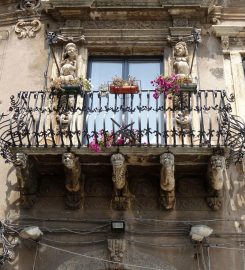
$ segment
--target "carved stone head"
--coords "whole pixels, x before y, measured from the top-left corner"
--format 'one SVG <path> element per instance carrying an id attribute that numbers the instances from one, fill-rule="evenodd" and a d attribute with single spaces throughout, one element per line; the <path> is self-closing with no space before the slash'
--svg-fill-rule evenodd
<path id="1" fill-rule="evenodd" d="M 78 51 L 76 45 L 73 43 L 69 43 L 65 46 L 64 53 L 64 59 L 75 59 L 77 57 Z"/>
<path id="2" fill-rule="evenodd" d="M 169 167 L 173 169 L 174 169 L 174 155 L 171 153 L 165 153 L 161 155 L 160 158 L 160 162 L 163 166 L 164 164 L 164 167 Z"/>
<path id="3" fill-rule="evenodd" d="M 21 9 L 26 10 L 30 10 L 35 8 L 39 6 L 40 4 L 40 0 L 21 0 L 21 1 L 20 5 Z"/>
<path id="4" fill-rule="evenodd" d="M 223 188 L 224 178 L 223 171 L 224 173 L 225 167 L 225 159 L 223 156 L 215 155 L 210 158 L 209 165 L 208 174 L 211 187 L 216 190 L 220 190 Z"/>
<path id="5" fill-rule="evenodd" d="M 188 56 L 188 52 L 187 45 L 185 42 L 179 42 L 175 45 L 174 50 L 174 56 L 177 57 L 186 57 Z"/>
<path id="6" fill-rule="evenodd" d="M 24 168 L 26 168 L 27 164 L 27 155 L 23 153 L 17 153 L 16 156 L 16 158 L 14 162 L 15 167 Z"/>
<path id="7" fill-rule="evenodd" d="M 72 169 L 75 165 L 76 159 L 75 155 L 72 153 L 64 153 L 62 157 L 62 161 L 65 167 L 69 168 L 67 169 Z"/>
<path id="8" fill-rule="evenodd" d="M 217 171 L 226 169 L 225 168 L 225 157 L 223 156 L 217 155 L 215 155 L 210 158 L 210 163 L 212 170 L 216 170 Z"/>
<path id="9" fill-rule="evenodd" d="M 120 167 L 124 164 L 125 160 L 124 156 L 122 154 L 118 153 L 119 154 L 113 154 L 111 157 L 111 162 L 113 166 L 114 168 L 114 166 L 116 167 Z"/>

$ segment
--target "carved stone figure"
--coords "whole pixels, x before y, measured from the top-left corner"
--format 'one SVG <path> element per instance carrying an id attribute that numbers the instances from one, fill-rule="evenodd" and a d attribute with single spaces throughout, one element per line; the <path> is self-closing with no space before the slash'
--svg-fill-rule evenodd
<path id="1" fill-rule="evenodd" d="M 66 177 L 66 184 L 65 182 L 66 194 L 65 200 L 66 206 L 70 209 L 76 209 L 80 208 L 82 202 L 83 192 L 84 188 L 83 187 L 84 185 L 80 183 L 81 171 L 81 169 L 78 157 L 77 157 L 72 153 L 64 153 L 62 157 L 62 161 L 64 165 Z"/>
<path id="2" fill-rule="evenodd" d="M 113 270 L 120 270 L 124 269 L 123 265 L 117 263 L 122 263 L 123 261 L 124 253 L 126 249 L 126 241 L 123 239 L 108 239 L 108 248 L 110 252 L 110 260 L 116 263 L 110 263 L 110 269 Z"/>
<path id="3" fill-rule="evenodd" d="M 229 50 L 229 45 L 230 47 L 229 40 L 229 36 L 222 36 L 221 38 L 221 42 L 222 50 L 225 51 Z"/>
<path id="4" fill-rule="evenodd" d="M 173 208 L 175 204 L 175 180 L 174 173 L 175 169 L 174 160 L 174 155 L 170 153 L 165 153 L 160 156 L 161 169 L 160 178 L 160 189 L 161 187 L 160 196 L 160 202 L 163 207 L 168 210 Z"/>
<path id="5" fill-rule="evenodd" d="M 113 207 L 117 210 L 125 210 L 129 208 L 130 204 L 130 193 L 128 187 L 128 183 L 126 177 L 126 172 L 127 170 L 124 157 L 122 154 L 118 153 L 119 154 L 113 154 L 111 157 L 111 162 L 113 167 L 112 180 L 114 188 L 114 197 L 112 201 Z"/>
<path id="6" fill-rule="evenodd" d="M 38 186 L 37 179 L 37 173 L 33 163 L 28 157 L 26 154 L 22 153 L 17 153 L 16 156 L 16 160 L 15 158 L 14 164 L 16 171 L 16 175 L 20 191 L 20 200 L 21 206 L 25 208 L 29 208 L 33 206 L 36 200 L 36 195 Z"/>
<path id="7" fill-rule="evenodd" d="M 179 42 L 175 45 L 174 50 L 174 61 L 173 65 L 175 70 L 175 73 L 180 77 L 185 77 L 189 76 L 190 71 L 189 60 L 187 45 L 185 42 Z"/>
<path id="8" fill-rule="evenodd" d="M 77 63 L 76 61 L 78 53 L 76 45 L 73 43 L 68 43 L 65 47 L 63 55 L 63 60 L 62 58 L 61 64 L 60 75 L 61 83 L 65 84 L 69 84 L 70 83 L 76 79 Z"/>
<path id="9" fill-rule="evenodd" d="M 219 210 L 222 204 L 222 191 L 224 183 L 225 160 L 224 156 L 215 155 L 210 158 L 210 160 L 208 166 L 207 176 L 208 184 L 208 189 L 209 195 L 207 198 L 207 202 L 210 208 L 214 210 Z"/>

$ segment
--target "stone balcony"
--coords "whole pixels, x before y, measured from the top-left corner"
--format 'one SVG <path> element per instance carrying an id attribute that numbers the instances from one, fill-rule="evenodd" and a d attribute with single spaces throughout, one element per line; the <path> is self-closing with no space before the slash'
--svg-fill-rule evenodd
<path id="1" fill-rule="evenodd" d="M 225 164 L 225 156 L 228 161 L 239 161 L 243 155 L 243 147 L 244 143 L 242 122 L 235 116 L 231 114 L 231 99 L 221 90 L 182 91 L 176 96 L 170 98 L 163 95 L 155 99 L 152 91 L 142 90 L 137 94 L 114 94 L 94 92 L 80 92 L 76 94 L 54 94 L 46 92 L 20 92 L 16 98 L 11 97 L 11 106 L 8 114 L 2 116 L 0 125 L 1 135 L 1 155 L 9 162 L 13 162 L 16 168 L 23 204 L 29 206 L 33 205 L 33 196 L 37 191 L 37 175 L 66 175 L 66 187 L 67 191 L 66 204 L 71 209 L 79 208 L 84 199 L 83 192 L 84 180 L 79 180 L 82 176 L 101 175 L 111 175 L 115 186 L 112 201 L 114 210 L 126 210 L 130 208 L 131 200 L 130 193 L 127 188 L 127 175 L 137 175 L 139 171 L 146 174 L 161 171 L 161 181 L 165 181 L 163 175 L 168 172 L 168 166 L 173 169 L 170 191 L 163 188 L 160 195 L 161 205 L 167 209 L 172 209 L 175 201 L 174 188 L 175 178 L 193 176 L 203 178 L 208 170 L 212 170 L 212 164 L 223 171 Z M 216 210 L 221 206 L 220 193 L 212 187 L 208 202 L 209 206 Z"/>

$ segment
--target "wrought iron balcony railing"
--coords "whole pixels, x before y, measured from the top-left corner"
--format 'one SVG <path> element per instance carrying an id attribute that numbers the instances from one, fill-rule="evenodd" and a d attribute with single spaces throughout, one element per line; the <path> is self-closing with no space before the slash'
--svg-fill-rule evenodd
<path id="1" fill-rule="evenodd" d="M 142 91 L 138 94 L 118 95 L 108 94 L 104 96 L 97 92 L 72 95 L 55 95 L 45 92 L 20 92 L 16 98 L 11 97 L 11 105 L 8 115 L 2 115 L 0 124 L 1 134 L 1 154 L 7 161 L 11 160 L 10 148 L 27 148 L 40 147 L 45 148 L 68 147 L 83 148 L 95 145 L 102 149 L 113 145 L 139 147 L 165 147 L 169 146 L 178 147 L 230 147 L 239 152 L 236 156 L 237 161 L 241 158 L 243 143 L 241 136 L 235 141 L 231 139 L 235 124 L 231 124 L 231 120 L 237 124 L 237 119 L 230 115 L 231 109 L 230 102 L 234 101 L 227 96 L 225 91 L 200 90 L 196 93 L 184 92 L 170 99 L 163 96 L 155 100 L 151 91 Z"/>

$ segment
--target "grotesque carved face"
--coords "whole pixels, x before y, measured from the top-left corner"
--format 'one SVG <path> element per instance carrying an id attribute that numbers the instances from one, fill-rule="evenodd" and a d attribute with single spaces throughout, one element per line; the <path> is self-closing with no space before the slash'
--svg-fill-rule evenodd
<path id="1" fill-rule="evenodd" d="M 188 56 L 187 46 L 185 42 L 179 42 L 175 45 L 174 49 L 174 52 L 175 56 L 180 57 Z"/>
<path id="2" fill-rule="evenodd" d="M 119 154 L 113 154 L 111 157 L 111 162 L 113 166 L 118 167 L 122 166 L 125 160 L 124 156 L 123 155 L 118 153 Z"/>
<path id="3" fill-rule="evenodd" d="M 22 4 L 21 7 L 25 9 L 32 9 L 37 6 L 39 1 L 37 0 L 22 0 Z"/>
<path id="4" fill-rule="evenodd" d="M 17 168 L 18 167 L 26 168 L 27 164 L 27 156 L 23 153 L 17 153 L 16 156 L 16 160 L 15 158 L 14 164 Z"/>
<path id="5" fill-rule="evenodd" d="M 70 153 L 64 153 L 62 157 L 62 161 L 65 166 L 70 169 L 74 167 L 75 163 L 75 158 L 74 154 Z"/>
<path id="6" fill-rule="evenodd" d="M 174 167 L 174 155 L 170 153 L 165 153 L 161 155 L 160 158 L 160 163 L 166 167 L 170 167 L 170 168 Z"/>
<path id="7" fill-rule="evenodd" d="M 213 170 L 223 170 L 225 167 L 225 158 L 223 156 L 215 155 L 211 157 L 210 162 Z"/>

